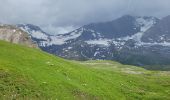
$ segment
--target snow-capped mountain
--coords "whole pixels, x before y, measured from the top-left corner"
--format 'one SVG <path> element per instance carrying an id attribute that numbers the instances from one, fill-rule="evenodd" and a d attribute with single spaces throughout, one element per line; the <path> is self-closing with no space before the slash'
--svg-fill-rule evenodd
<path id="1" fill-rule="evenodd" d="M 22 29 L 29 33 L 29 34 L 39 45 L 42 50 L 46 51 L 53 54 L 69 59 L 83 60 L 94 59 L 99 59 L 116 60 L 123 63 L 130 64 L 138 65 L 161 64 L 165 64 L 169 63 L 170 57 L 170 32 L 170 20 L 170 16 L 164 18 L 160 20 L 154 17 L 137 17 L 127 15 L 112 21 L 100 23 L 94 23 L 80 27 L 80 28 L 68 33 L 59 35 L 50 35 L 44 32 L 38 27 L 30 24 L 24 25 L 17 25 Z"/>
<path id="2" fill-rule="evenodd" d="M 165 43 L 169 45 L 170 45 L 169 42 L 170 44 L 170 16 L 168 16 L 164 18 L 160 21 L 158 22 L 160 23 L 158 23 L 153 27 L 148 30 L 147 31 L 144 35 L 143 34 L 142 41 L 143 41 L 147 43 L 149 42 L 152 43 L 157 43 L 162 44 L 160 43 L 164 44 L 162 43 L 166 44 Z"/>

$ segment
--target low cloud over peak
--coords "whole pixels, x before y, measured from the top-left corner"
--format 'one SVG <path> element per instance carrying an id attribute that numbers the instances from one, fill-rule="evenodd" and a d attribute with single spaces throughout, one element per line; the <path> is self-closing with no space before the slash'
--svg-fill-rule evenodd
<path id="1" fill-rule="evenodd" d="M 127 14 L 138 16 L 151 16 L 162 17 L 166 16 L 170 14 L 170 5 L 169 7 L 170 1 L 168 0 L 0 0 L 1 1 L 0 6 L 0 22 L 3 23 L 17 24 L 20 23 L 29 23 L 34 24 L 40 26 L 47 31 L 51 33 L 56 33 L 54 34 L 62 33 L 73 30 L 73 29 L 88 23 L 97 22 L 108 21 Z"/>

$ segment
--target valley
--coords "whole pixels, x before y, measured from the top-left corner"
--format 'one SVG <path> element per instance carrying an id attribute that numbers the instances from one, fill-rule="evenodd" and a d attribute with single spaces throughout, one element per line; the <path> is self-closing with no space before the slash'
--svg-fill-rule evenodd
<path id="1" fill-rule="evenodd" d="M 0 83 L 0 100 L 170 100 L 170 5 L 170 0 L 0 0 Z"/>
<path id="2" fill-rule="evenodd" d="M 118 100 L 153 99 L 167 100 L 170 99 L 170 73 L 167 71 L 151 71 L 140 68 L 135 66 L 127 65 L 123 65 L 117 62 L 100 60 L 98 61 L 87 61 L 83 62 L 66 60 L 46 53 L 38 49 L 30 48 L 23 46 L 2 41 L 0 41 L 0 77 L 0 99 L 4 100 L 9 99 L 38 99 L 42 100 L 42 99 L 77 100 L 94 100 L 113 99 Z"/>

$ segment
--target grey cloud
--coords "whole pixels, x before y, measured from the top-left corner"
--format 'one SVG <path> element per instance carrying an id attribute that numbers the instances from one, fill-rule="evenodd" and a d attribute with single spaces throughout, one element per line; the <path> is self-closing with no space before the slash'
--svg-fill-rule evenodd
<path id="1" fill-rule="evenodd" d="M 29 23 L 41 26 L 42 28 L 51 33 L 61 33 L 73 30 L 73 29 L 83 25 L 86 24 L 94 22 L 99 22 L 112 20 L 123 15 L 129 14 L 137 16 L 151 16 L 162 17 L 170 14 L 170 5 L 169 7 L 170 1 L 168 0 L 0 0 L 0 22 L 5 23 L 10 23 L 14 24 L 21 23 Z"/>

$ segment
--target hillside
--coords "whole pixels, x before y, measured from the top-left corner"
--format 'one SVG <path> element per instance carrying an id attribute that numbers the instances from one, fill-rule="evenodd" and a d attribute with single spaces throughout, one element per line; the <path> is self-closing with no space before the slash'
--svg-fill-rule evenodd
<path id="1" fill-rule="evenodd" d="M 170 99 L 170 72 L 152 71 L 148 71 L 134 66 L 124 65 L 115 62 L 109 61 L 90 61 L 84 62 L 70 61 L 59 58 L 41 51 L 41 50 L 26 47 L 6 42 L 0 41 L 0 100 L 7 99 L 33 99 L 38 100 L 36 99 L 67 100 L 75 99 L 80 100 L 104 100 L 102 99 L 111 100 L 120 100 L 147 99 L 166 100 Z"/>

